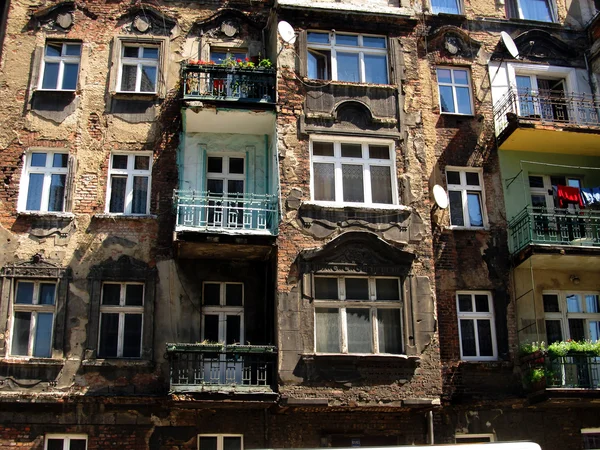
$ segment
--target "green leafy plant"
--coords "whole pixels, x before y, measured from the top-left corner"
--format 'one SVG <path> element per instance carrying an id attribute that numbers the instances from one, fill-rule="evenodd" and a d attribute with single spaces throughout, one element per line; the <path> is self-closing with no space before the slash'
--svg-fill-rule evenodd
<path id="1" fill-rule="evenodd" d="M 268 69 L 273 67 L 272 63 L 268 58 L 264 58 L 260 60 L 258 64 L 258 67 L 262 68 L 266 68 Z"/>
<path id="2" fill-rule="evenodd" d="M 520 356 L 524 356 L 528 355 L 533 354 L 539 351 L 544 351 L 546 350 L 546 346 L 544 342 L 540 342 L 534 342 L 523 344 L 520 345 L 519 352 Z"/>
<path id="3" fill-rule="evenodd" d="M 575 353 L 584 353 L 596 356 L 600 356 L 600 342 L 594 342 L 586 340 L 582 341 L 567 340 L 565 341 L 555 342 L 547 346 L 544 342 L 534 342 L 521 345 L 519 351 L 520 356 L 525 356 L 533 354 L 540 351 L 548 355 L 551 359 L 555 359 L 559 357 L 563 357 Z"/>

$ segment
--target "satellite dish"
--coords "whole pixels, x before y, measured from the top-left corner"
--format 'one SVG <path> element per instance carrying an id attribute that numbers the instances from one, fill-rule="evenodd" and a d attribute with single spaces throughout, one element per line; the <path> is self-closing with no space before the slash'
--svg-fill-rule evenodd
<path id="1" fill-rule="evenodd" d="M 295 32 L 293 28 L 289 23 L 285 21 L 280 21 L 277 26 L 278 32 L 283 41 L 289 44 L 294 44 L 296 40 L 296 36 Z"/>
<path id="2" fill-rule="evenodd" d="M 432 190 L 435 203 L 441 209 L 445 209 L 449 206 L 449 202 L 447 194 L 445 190 L 442 186 L 436 184 L 433 188 L 433 190 Z"/>
<path id="3" fill-rule="evenodd" d="M 513 58 L 518 59 L 519 57 L 519 52 L 515 44 L 515 43 L 508 33 L 504 31 L 501 32 L 501 37 L 504 45 Z"/>

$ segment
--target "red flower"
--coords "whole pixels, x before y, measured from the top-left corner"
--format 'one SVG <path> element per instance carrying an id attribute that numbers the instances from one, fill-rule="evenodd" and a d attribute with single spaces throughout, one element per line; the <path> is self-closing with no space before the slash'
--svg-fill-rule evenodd
<path id="1" fill-rule="evenodd" d="M 243 61 L 241 59 L 237 59 L 237 63 L 241 63 Z"/>
<path id="2" fill-rule="evenodd" d="M 246 56 L 245 61 L 248 62 L 249 60 L 248 56 L 247 58 Z"/>

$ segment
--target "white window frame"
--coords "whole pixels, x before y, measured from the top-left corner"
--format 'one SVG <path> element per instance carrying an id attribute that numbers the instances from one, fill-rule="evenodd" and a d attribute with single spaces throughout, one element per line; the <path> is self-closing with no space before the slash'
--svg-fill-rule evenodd
<path id="1" fill-rule="evenodd" d="M 240 450 L 243 450 L 244 446 L 244 436 L 241 434 L 197 434 L 197 446 L 198 450 L 202 450 L 200 446 L 200 438 L 205 437 L 217 437 L 217 450 L 224 450 L 223 438 L 228 437 L 240 437 Z"/>
<path id="2" fill-rule="evenodd" d="M 461 359 L 467 361 L 494 361 L 498 359 L 497 339 L 495 325 L 494 303 L 491 291 L 457 291 L 455 295 L 457 316 L 458 324 L 459 340 Z M 490 329 L 492 341 L 492 346 L 493 356 L 480 356 L 478 330 L 477 326 L 474 326 L 476 351 L 477 356 L 464 356 L 463 349 L 462 333 L 460 323 L 461 320 L 490 320 Z M 489 312 L 461 312 L 459 305 L 459 295 L 470 295 L 473 306 L 474 304 L 474 297 L 477 295 L 484 295 L 488 297 Z"/>
<path id="3" fill-rule="evenodd" d="M 452 221 L 450 207 L 448 211 L 450 219 L 450 229 L 487 229 L 489 225 L 486 209 L 486 203 L 484 183 L 483 172 L 483 168 L 467 167 L 447 166 L 445 169 L 447 181 L 447 172 L 459 172 L 461 181 L 460 185 L 447 183 L 448 195 L 450 191 L 454 191 L 461 192 L 462 210 L 464 225 L 452 225 Z M 471 226 L 468 210 L 468 193 L 471 192 L 479 193 L 481 202 L 480 206 L 481 210 L 483 226 Z M 466 177 L 466 172 L 477 173 L 479 177 L 480 185 L 478 186 L 467 184 Z"/>
<path id="4" fill-rule="evenodd" d="M 542 292 L 542 310 L 544 313 L 544 327 L 547 320 L 560 320 L 561 330 L 563 341 L 571 339 L 568 319 L 583 319 L 585 322 L 584 331 L 586 340 L 590 340 L 588 320 L 596 321 L 600 321 L 600 313 L 589 313 L 585 312 L 586 307 L 585 296 L 590 295 L 600 296 L 600 292 L 596 291 L 591 291 L 572 289 L 567 290 L 550 290 Z M 543 308 L 543 295 L 558 295 L 558 300 L 559 312 L 546 312 Z M 582 302 L 582 306 L 583 312 L 567 312 L 567 295 L 580 295 Z"/>
<path id="5" fill-rule="evenodd" d="M 405 354 L 405 345 L 403 333 L 405 327 L 403 314 L 404 312 L 404 305 L 402 289 L 402 279 L 398 277 L 375 276 L 371 277 L 359 276 L 344 276 L 314 275 L 313 278 L 337 278 L 339 299 L 335 300 L 331 299 L 322 300 L 316 298 L 315 292 L 313 292 L 314 304 L 314 350 L 315 354 L 330 354 L 332 353 L 317 352 L 317 319 L 316 308 L 327 308 L 339 310 L 340 350 L 340 354 L 359 355 L 401 355 Z M 348 351 L 348 333 L 346 310 L 347 308 L 364 309 L 369 309 L 372 328 L 372 347 L 373 351 L 370 353 L 353 353 Z M 377 309 L 389 309 L 398 310 L 400 317 L 400 325 L 401 353 L 379 353 L 379 337 L 377 315 Z M 346 300 L 345 283 L 345 278 L 357 278 L 368 279 L 369 300 Z M 398 281 L 399 285 L 399 294 L 400 298 L 398 301 L 390 300 L 376 300 L 376 279 L 393 279 Z M 315 285 L 313 281 L 313 290 Z"/>
<path id="6" fill-rule="evenodd" d="M 58 91 L 73 92 L 77 90 L 77 86 L 79 81 L 79 77 L 77 75 L 76 86 L 74 89 L 65 89 L 61 88 L 64 79 L 64 66 L 66 62 L 72 64 L 77 63 L 78 67 L 78 75 L 81 68 L 81 56 L 83 48 L 82 42 L 72 41 L 57 42 L 55 41 L 47 41 L 44 46 L 40 69 L 39 80 L 38 78 L 37 90 L 44 91 Z M 59 71 L 57 77 L 57 86 L 54 88 L 43 88 L 43 81 L 46 63 L 59 63 Z M 46 50 L 48 44 L 62 44 L 61 56 L 46 56 Z M 80 55 L 66 55 L 66 45 L 79 45 L 80 49 Z"/>
<path id="7" fill-rule="evenodd" d="M 367 83 L 366 78 L 365 54 L 370 55 L 384 55 L 386 58 L 386 74 L 387 84 L 390 84 L 389 57 L 389 44 L 385 35 L 372 35 L 340 32 L 341 35 L 350 35 L 358 37 L 358 46 L 350 45 L 336 44 L 336 31 L 311 30 L 307 30 L 307 33 L 317 33 L 329 35 L 329 43 L 327 44 L 308 42 L 308 34 L 307 35 L 307 53 L 311 50 L 323 50 L 331 52 L 331 56 L 328 62 L 331 66 L 331 81 L 338 81 L 337 64 L 337 50 L 346 53 L 355 53 L 359 55 L 359 79 L 358 83 Z M 385 38 L 386 47 L 382 49 L 378 48 L 363 47 L 363 37 Z M 308 66 L 308 54 L 306 56 Z"/>
<path id="8" fill-rule="evenodd" d="M 394 142 L 390 140 L 348 138 L 342 139 L 315 135 L 310 138 L 310 180 L 311 202 L 322 205 L 335 206 L 375 207 L 382 209 L 396 209 L 399 204 L 396 165 L 396 155 Z M 364 202 L 343 202 L 343 187 L 342 164 L 363 165 L 363 186 Z M 335 201 L 314 200 L 315 188 L 314 163 L 325 163 L 334 164 L 335 178 Z M 370 165 L 377 166 L 388 166 L 390 170 L 392 203 L 372 203 L 372 194 L 370 170 Z M 313 156 L 313 142 L 334 143 L 334 156 Z M 369 145 L 389 146 L 390 159 L 372 159 L 368 158 Z M 362 158 L 341 157 L 341 144 L 361 144 Z"/>
<path id="9" fill-rule="evenodd" d="M 494 433 L 478 433 L 474 434 L 462 433 L 455 433 L 455 444 L 461 444 L 461 439 L 482 439 L 481 443 L 490 442 L 495 442 L 496 438 Z"/>
<path id="10" fill-rule="evenodd" d="M 244 187 L 244 194 L 246 191 L 246 187 L 247 183 L 246 174 L 247 169 L 246 164 L 246 155 L 242 153 L 230 153 L 220 152 L 222 153 L 209 152 L 207 155 L 207 165 L 205 175 L 205 187 L 208 192 L 207 185 L 209 179 L 214 180 L 219 180 L 223 181 L 223 194 L 225 198 L 229 194 L 228 189 L 228 181 L 233 180 L 243 181 Z M 239 174 L 229 173 L 229 160 L 232 158 L 243 159 L 243 173 Z M 222 172 L 208 172 L 208 158 L 212 158 L 221 158 L 222 162 Z"/>
<path id="11" fill-rule="evenodd" d="M 600 437 L 600 428 L 581 428 L 582 440 L 586 434 L 595 435 L 599 435 Z"/>
<path id="12" fill-rule="evenodd" d="M 554 0 L 546 0 L 550 11 L 551 20 L 550 22 L 533 19 L 524 18 L 523 10 L 521 4 L 523 0 L 510 0 L 515 2 L 515 9 L 518 13 L 519 19 L 525 20 L 529 20 L 538 22 L 543 23 L 557 23 L 557 16 L 556 5 Z"/>
<path id="13" fill-rule="evenodd" d="M 105 209 L 106 214 L 117 215 L 128 215 L 145 216 L 150 215 L 150 203 L 152 183 L 152 178 L 153 156 L 152 152 L 111 152 L 109 162 L 107 190 Z M 135 176 L 148 177 L 148 184 L 146 204 L 146 212 L 143 214 L 132 213 L 134 180 Z M 110 204 L 112 192 L 112 176 L 127 176 L 125 194 L 124 212 L 110 212 Z M 128 156 L 127 169 L 117 169 L 113 168 L 113 157 L 114 155 Z M 135 156 L 142 156 L 149 157 L 149 166 L 147 170 L 135 169 Z"/>
<path id="14" fill-rule="evenodd" d="M 121 43 L 118 65 L 118 71 L 116 88 L 116 92 L 127 94 L 157 94 L 159 81 L 161 76 L 161 54 L 162 48 L 161 44 L 137 43 L 125 41 Z M 156 69 L 156 77 L 154 81 L 154 91 L 141 91 L 142 71 L 142 66 L 154 66 Z M 122 82 L 123 66 L 136 66 L 136 82 L 134 91 L 122 90 Z M 144 48 L 156 48 L 158 51 L 157 59 L 145 58 L 140 57 Z M 134 47 L 138 48 L 138 58 L 124 56 L 126 48 L 131 48 Z"/>
<path id="15" fill-rule="evenodd" d="M 474 97 L 472 78 L 470 68 L 459 66 L 438 66 L 436 69 L 436 80 L 438 84 L 438 102 L 440 109 L 440 114 L 447 115 L 473 116 L 475 114 L 473 97 Z M 456 89 L 458 87 L 463 88 L 467 87 L 469 92 L 469 96 L 471 112 L 469 113 L 462 113 L 458 111 L 458 105 Z M 442 111 L 442 102 L 440 86 L 448 86 L 452 88 L 453 102 L 454 111 L 451 112 L 447 111 Z M 468 81 L 468 86 L 461 84 L 454 83 L 454 71 L 462 71 L 466 72 Z M 438 70 L 450 70 L 452 79 L 451 83 L 439 81 Z"/>
<path id="16" fill-rule="evenodd" d="M 67 193 L 67 182 L 69 165 L 68 161 L 69 155 L 69 151 L 65 149 L 59 149 L 31 148 L 24 154 L 24 162 L 21 177 L 17 209 L 18 212 L 36 212 L 52 214 L 64 213 Z M 48 211 L 51 181 L 52 175 L 65 175 L 65 188 L 63 198 L 63 206 L 61 211 Z M 29 174 L 43 174 L 44 176 L 40 209 L 38 210 L 27 210 L 27 199 L 29 191 Z M 46 153 L 46 163 L 45 167 L 31 167 L 32 153 Z M 53 160 L 55 154 L 60 154 L 67 155 L 67 167 L 62 168 L 52 167 Z"/>
<path id="17" fill-rule="evenodd" d="M 48 439 L 63 439 L 63 450 L 70 450 L 70 439 L 85 440 L 86 442 L 86 450 L 88 446 L 88 436 L 84 434 L 72 434 L 46 434 L 44 438 L 44 450 L 48 450 Z"/>
<path id="18" fill-rule="evenodd" d="M 565 92 L 583 92 L 578 89 L 577 76 L 577 72 L 575 68 L 568 67 L 539 65 L 516 63 L 507 63 L 507 69 L 509 85 L 515 90 L 517 86 L 516 81 L 516 75 L 528 76 L 538 76 L 544 78 L 550 78 L 565 79 Z"/>
<path id="19" fill-rule="evenodd" d="M 452 12 L 452 13 L 440 11 L 435 11 L 434 2 L 436 0 L 430 0 L 431 12 L 434 14 L 445 14 L 460 15 L 464 14 L 463 11 L 463 7 L 462 0 L 455 0 L 457 4 L 457 12 Z"/>
<path id="20" fill-rule="evenodd" d="M 134 359 L 141 358 L 143 351 L 142 347 L 144 331 L 144 322 L 145 320 L 144 313 L 146 290 L 145 282 L 118 282 L 108 281 L 102 283 L 100 299 L 100 317 L 98 331 L 98 352 L 100 349 L 100 345 L 102 338 L 102 322 L 103 314 L 119 314 L 117 356 L 101 356 L 104 358 L 124 358 L 123 353 L 124 330 L 125 314 L 137 314 L 142 316 L 142 321 L 140 329 L 140 355 L 136 357 L 124 357 Z M 108 284 L 120 285 L 120 300 L 119 305 L 103 305 L 104 286 Z M 143 287 L 142 300 L 142 305 L 134 306 L 125 304 L 126 298 L 126 285 L 139 285 Z"/>
<path id="21" fill-rule="evenodd" d="M 52 358 L 54 332 L 54 328 L 56 320 L 56 309 L 59 279 L 18 279 L 14 281 L 11 305 L 12 310 L 10 316 L 11 320 L 10 335 L 8 346 L 8 350 L 11 357 L 20 358 Z M 33 355 L 37 326 L 37 317 L 38 313 L 52 313 L 52 325 L 50 339 L 50 355 L 47 357 L 37 356 Z M 12 354 L 13 340 L 15 336 L 15 312 L 27 312 L 31 313 L 31 321 L 30 325 L 27 355 L 16 355 Z M 16 299 L 18 284 L 21 282 L 34 283 L 33 299 L 32 304 L 17 304 Z M 55 284 L 54 299 L 54 305 L 49 305 L 39 304 L 40 294 L 40 284 Z"/>
<path id="22" fill-rule="evenodd" d="M 245 295 L 245 286 L 243 282 L 228 282 L 204 281 L 202 287 L 202 300 L 203 304 L 202 309 L 202 329 L 201 338 L 204 342 L 205 338 L 205 315 L 218 315 L 220 324 L 224 325 L 219 327 L 219 343 L 224 343 L 227 335 L 226 326 L 227 326 L 226 317 L 231 315 L 240 316 L 240 342 L 242 345 L 245 341 L 244 313 Z M 226 286 L 234 284 L 242 286 L 242 306 L 230 306 L 226 305 Z M 204 289 L 207 284 L 218 284 L 220 287 L 220 301 L 219 305 L 212 305 L 204 306 Z"/>

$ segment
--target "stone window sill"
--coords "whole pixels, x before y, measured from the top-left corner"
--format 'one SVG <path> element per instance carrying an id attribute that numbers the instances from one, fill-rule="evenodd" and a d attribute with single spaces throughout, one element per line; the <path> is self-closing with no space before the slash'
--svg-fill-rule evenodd
<path id="1" fill-rule="evenodd" d="M 93 218 L 100 219 L 124 220 L 154 220 L 158 218 L 158 216 L 154 214 L 141 215 L 125 214 L 98 213 L 93 215 Z"/>
<path id="2" fill-rule="evenodd" d="M 82 365 L 86 367 L 112 367 L 117 368 L 121 367 L 124 368 L 131 367 L 146 368 L 150 368 L 154 366 L 153 362 L 149 360 L 131 359 L 87 359 L 82 361 Z"/>
<path id="3" fill-rule="evenodd" d="M 49 366 L 61 366 L 65 364 L 65 360 L 61 359 L 49 358 L 25 357 L 14 357 L 6 357 L 0 360 L 1 363 L 9 365 L 26 365 Z"/>
<path id="4" fill-rule="evenodd" d="M 65 219 L 71 220 L 75 218 L 75 214 L 70 212 L 51 212 L 29 211 L 19 211 L 17 213 L 18 217 L 48 218 Z"/>
<path id="5" fill-rule="evenodd" d="M 365 359 L 402 360 L 419 361 L 421 356 L 401 354 L 400 355 L 392 354 L 382 354 L 342 353 L 304 353 L 300 355 L 304 359 L 311 359 L 316 358 L 321 359 L 325 359 L 329 358 L 334 359 Z"/>

